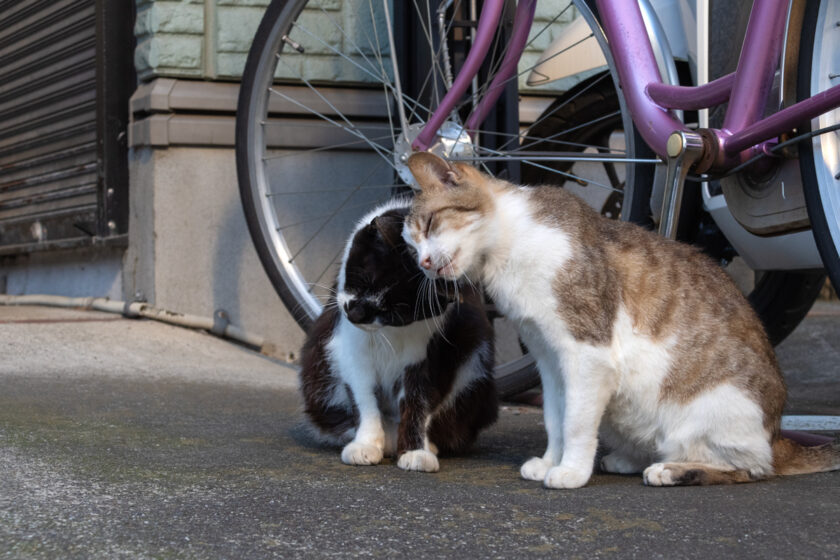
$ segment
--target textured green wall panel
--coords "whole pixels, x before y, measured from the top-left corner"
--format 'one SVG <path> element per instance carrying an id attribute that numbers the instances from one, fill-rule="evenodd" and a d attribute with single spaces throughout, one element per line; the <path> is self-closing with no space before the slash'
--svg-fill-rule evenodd
<path id="1" fill-rule="evenodd" d="M 156 77 L 180 77 L 212 79 L 240 79 L 252 40 L 269 0 L 137 0 L 137 16 L 135 31 L 138 42 L 135 54 L 135 63 L 141 80 L 150 80 Z M 297 29 L 291 35 L 306 48 L 306 55 L 285 56 L 277 71 L 279 77 L 298 78 L 302 75 L 310 79 L 370 81 L 371 76 L 349 64 L 336 61 L 332 48 L 348 52 L 354 49 L 335 25 L 340 25 L 346 34 L 357 37 L 371 29 L 371 14 L 366 2 L 362 7 L 346 0 L 314 0 L 309 3 Z M 528 68 L 534 64 L 539 55 L 575 15 L 575 9 L 569 9 L 535 39 L 526 51 L 520 64 L 520 84 L 524 85 Z M 537 3 L 537 17 L 532 32 L 532 38 L 558 14 L 558 3 L 544 0 Z M 372 1 L 378 30 L 384 30 L 381 1 Z M 370 41 L 358 40 L 355 45 L 367 56 L 370 52 L 369 43 L 376 43 L 372 37 Z M 387 74 L 391 74 L 390 64 L 385 60 Z M 387 43 L 386 37 L 379 36 L 381 44 Z M 324 17 L 320 10 L 326 10 L 330 17 Z M 353 60 L 362 61 L 361 55 L 355 55 Z"/>

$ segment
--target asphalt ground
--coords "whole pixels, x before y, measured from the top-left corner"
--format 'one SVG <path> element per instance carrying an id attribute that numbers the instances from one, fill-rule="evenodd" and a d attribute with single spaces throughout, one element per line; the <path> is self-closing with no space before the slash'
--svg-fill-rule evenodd
<path id="1" fill-rule="evenodd" d="M 338 450 L 317 445 L 302 424 L 294 368 L 206 334 L 157 323 L 75 310 L 0 307 L 0 558 L 258 558 L 391 557 L 500 558 L 523 557 L 588 558 L 840 558 L 840 472 L 790 477 L 727 487 L 647 488 L 639 476 L 595 475 L 585 489 L 554 491 L 518 478 L 518 466 L 546 445 L 540 409 L 510 404 L 467 456 L 442 459 L 439 474 L 405 473 L 389 460 L 376 467 L 349 467 L 340 463 Z M 840 414 L 840 306 L 821 304 L 777 351 L 790 388 L 790 413 Z"/>

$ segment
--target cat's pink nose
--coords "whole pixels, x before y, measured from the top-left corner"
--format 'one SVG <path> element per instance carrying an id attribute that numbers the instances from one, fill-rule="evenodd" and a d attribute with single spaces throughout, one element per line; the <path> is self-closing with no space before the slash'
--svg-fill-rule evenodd
<path id="1" fill-rule="evenodd" d="M 422 268 L 428 270 L 432 268 L 432 263 L 430 257 L 427 256 L 420 264 Z"/>

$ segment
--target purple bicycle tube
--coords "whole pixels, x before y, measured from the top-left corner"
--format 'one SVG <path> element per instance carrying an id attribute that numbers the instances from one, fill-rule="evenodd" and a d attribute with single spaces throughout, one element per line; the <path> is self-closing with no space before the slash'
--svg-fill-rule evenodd
<path id="1" fill-rule="evenodd" d="M 675 109 L 692 110 L 707 108 L 727 101 L 734 82 L 735 74 L 731 73 L 706 84 L 692 87 L 686 86 L 678 86 L 661 83 L 652 83 L 647 85 L 646 92 L 653 101 L 663 107 Z"/>
<path id="2" fill-rule="evenodd" d="M 723 144 L 727 153 L 735 154 L 757 143 L 773 137 L 825 112 L 840 106 L 840 84 L 828 89 L 759 121 L 723 139 Z"/>
<path id="3" fill-rule="evenodd" d="M 471 137 L 485 119 L 504 90 L 504 87 L 516 71 L 518 62 L 526 45 L 528 36 L 534 17 L 536 5 L 536 0 L 520 0 L 517 5 L 511 37 L 506 53 L 500 66 L 485 95 L 469 117 L 465 125 L 467 131 Z"/>
<path id="4" fill-rule="evenodd" d="M 778 64 L 784 37 L 784 30 L 786 19 L 787 3 L 776 0 L 754 0 L 746 32 L 724 121 L 723 128 L 726 133 L 739 131 L 759 120 L 763 113 L 772 84 L 775 70 Z"/>
<path id="5" fill-rule="evenodd" d="M 475 41 L 467 57 L 452 86 L 440 103 L 418 137 L 412 142 L 412 147 L 416 150 L 425 151 L 431 145 L 438 130 L 469 86 L 472 79 L 477 73 L 491 45 L 494 34 L 499 22 L 505 0 L 486 0 L 480 14 Z"/>
<path id="6" fill-rule="evenodd" d="M 631 114 L 641 136 L 656 153 L 663 157 L 667 156 L 667 139 L 671 132 L 688 130 L 683 123 L 674 118 L 664 109 L 656 105 L 644 94 L 648 85 L 662 83 L 638 3 L 633 1 L 621 1 L 597 0 L 597 5 L 617 68 L 622 88 Z"/>

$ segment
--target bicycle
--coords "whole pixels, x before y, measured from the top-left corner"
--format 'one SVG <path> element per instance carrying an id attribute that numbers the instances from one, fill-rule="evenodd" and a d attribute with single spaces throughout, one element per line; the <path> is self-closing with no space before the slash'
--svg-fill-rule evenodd
<path id="1" fill-rule="evenodd" d="M 822 114 L 840 105 L 840 91 L 824 68 L 836 55 L 839 36 L 831 33 L 839 2 L 809 2 L 799 23 L 792 17 L 800 2 L 754 1 L 738 70 L 701 86 L 681 87 L 665 41 L 651 39 L 649 1 L 573 0 L 540 30 L 532 31 L 536 0 L 485 0 L 479 17 L 476 1 L 411 2 L 274 0 L 267 9 L 246 63 L 237 116 L 237 170 L 248 226 L 265 270 L 293 317 L 305 330 L 319 313 L 347 230 L 374 203 L 410 191 L 411 177 L 403 163 L 412 150 L 430 150 L 453 159 L 467 160 L 515 180 L 549 182 L 583 193 L 603 214 L 658 228 L 665 235 L 698 243 L 725 264 L 739 252 L 748 259 L 750 245 L 721 226 L 727 211 L 754 237 L 804 228 L 810 215 L 822 260 L 836 285 L 840 285 L 840 192 L 831 188 L 838 175 L 837 112 Z M 520 73 L 516 66 L 524 50 L 573 9 L 578 13 L 576 36 L 556 39 L 543 60 L 525 70 L 537 81 L 546 62 L 586 49 L 597 50 L 605 63 L 561 84 L 558 92 L 531 94 L 545 108 L 520 131 L 516 110 Z M 749 295 L 775 344 L 790 332 L 810 308 L 825 276 L 822 271 L 776 270 L 763 273 Z M 500 338 L 497 374 L 501 393 L 507 397 L 539 382 L 533 364 L 510 326 L 496 319 Z M 735 200 L 767 192 L 794 197 L 790 166 L 800 167 L 807 213 L 804 226 L 801 208 L 749 224 L 749 210 L 714 207 L 715 197 Z M 763 117 L 764 106 L 780 55 L 785 54 L 780 89 L 789 95 L 791 69 L 799 68 L 797 102 Z M 691 120 L 696 110 L 727 102 L 731 108 L 718 128 L 688 126 L 676 116 L 679 109 Z M 782 48 L 791 36 L 804 38 L 796 62 Z M 802 251 L 789 250 L 787 255 L 795 262 Z M 307 185 L 316 177 L 321 186 Z"/>

